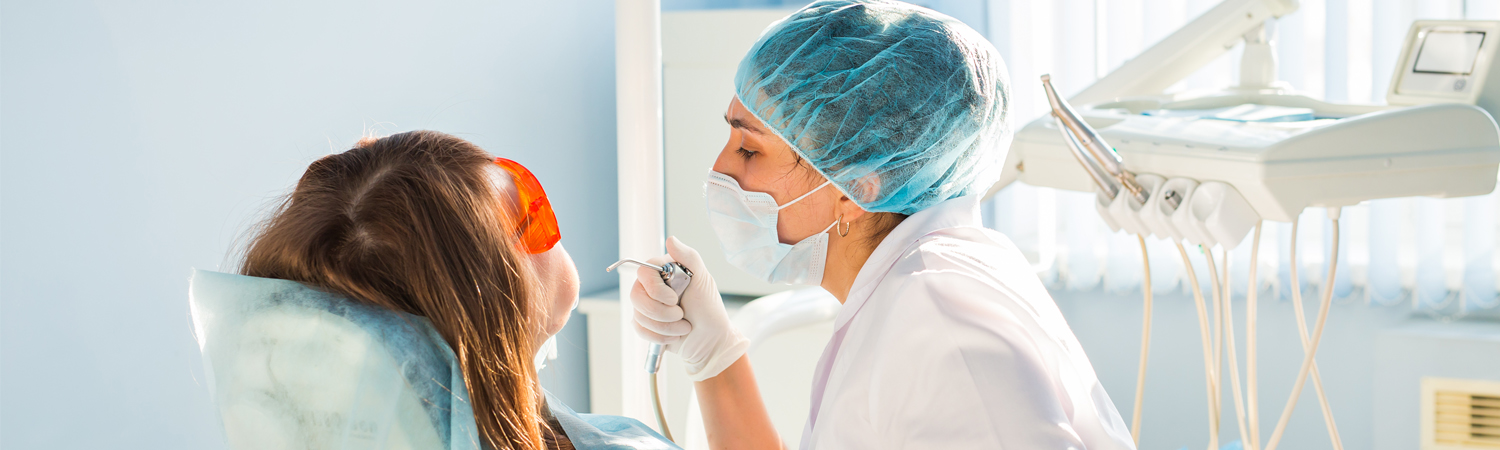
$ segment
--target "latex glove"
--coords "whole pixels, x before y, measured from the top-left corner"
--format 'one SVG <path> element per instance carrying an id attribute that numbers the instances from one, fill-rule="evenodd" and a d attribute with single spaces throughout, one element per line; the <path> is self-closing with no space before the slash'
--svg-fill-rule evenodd
<path id="1" fill-rule="evenodd" d="M 687 367 L 687 375 L 694 381 L 702 381 L 717 375 L 747 352 L 750 343 L 731 323 L 714 279 L 705 266 L 698 252 L 673 237 L 667 240 L 668 254 L 647 260 L 651 264 L 660 265 L 674 261 L 686 267 L 693 275 L 689 284 L 680 297 L 663 281 L 657 271 L 643 267 L 637 268 L 638 279 L 631 291 L 630 298 L 635 310 L 634 318 L 637 334 L 647 341 L 665 345 L 665 350 L 678 353 Z"/>

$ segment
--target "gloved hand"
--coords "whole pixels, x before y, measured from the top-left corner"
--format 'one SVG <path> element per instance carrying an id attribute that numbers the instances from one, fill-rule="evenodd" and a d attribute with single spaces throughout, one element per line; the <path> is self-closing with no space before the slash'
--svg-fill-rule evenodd
<path id="1" fill-rule="evenodd" d="M 635 310 L 634 317 L 637 334 L 647 341 L 665 345 L 665 350 L 678 353 L 686 365 L 689 378 L 697 382 L 716 376 L 746 352 L 750 342 L 732 325 L 715 282 L 705 266 L 698 252 L 673 237 L 667 240 L 668 254 L 647 260 L 651 264 L 660 265 L 674 261 L 686 267 L 693 275 L 689 285 L 679 297 L 661 278 L 657 271 L 643 267 L 637 268 L 638 279 L 632 289 L 630 297 Z"/>

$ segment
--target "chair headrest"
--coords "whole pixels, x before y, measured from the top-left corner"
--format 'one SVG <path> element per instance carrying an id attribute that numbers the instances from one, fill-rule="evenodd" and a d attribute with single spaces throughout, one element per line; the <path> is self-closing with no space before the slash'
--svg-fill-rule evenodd
<path id="1" fill-rule="evenodd" d="M 219 410 L 231 448 L 344 448 L 377 449 L 420 448 L 479 449 L 475 422 L 455 354 L 427 319 L 352 300 L 291 281 L 194 270 L 190 285 L 190 309 L 212 396 Z"/>

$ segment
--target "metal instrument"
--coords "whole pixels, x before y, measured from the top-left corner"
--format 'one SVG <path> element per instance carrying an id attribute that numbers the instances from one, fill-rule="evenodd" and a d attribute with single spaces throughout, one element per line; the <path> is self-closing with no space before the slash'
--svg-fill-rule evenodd
<path id="1" fill-rule="evenodd" d="M 1112 146 L 1105 142 L 1098 132 L 1081 119 L 1068 103 L 1057 94 L 1050 82 L 1050 75 L 1042 75 L 1041 80 L 1052 111 L 1054 120 L 1073 154 L 1105 195 L 1112 199 L 1123 191 L 1129 193 L 1139 204 L 1144 204 L 1150 195 L 1135 179 L 1134 174 L 1124 169 L 1122 159 Z M 1180 195 L 1169 195 L 1166 199 L 1174 210 L 1179 205 L 1181 200 Z"/>
<path id="2" fill-rule="evenodd" d="M 623 259 L 607 267 L 606 272 L 613 271 L 620 266 L 626 264 L 634 264 L 657 271 L 664 283 L 672 289 L 680 297 L 691 282 L 692 272 L 677 262 L 669 262 L 660 266 L 633 259 Z M 647 355 L 646 370 L 649 375 L 649 380 L 654 410 L 659 426 L 664 436 L 675 442 L 666 424 L 658 390 L 657 373 L 660 368 L 661 357 L 663 348 L 661 344 L 651 343 Z"/>

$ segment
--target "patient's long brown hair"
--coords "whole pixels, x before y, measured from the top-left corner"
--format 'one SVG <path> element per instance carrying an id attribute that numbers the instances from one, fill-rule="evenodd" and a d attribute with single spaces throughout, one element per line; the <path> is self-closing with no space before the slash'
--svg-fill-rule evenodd
<path id="1" fill-rule="evenodd" d="M 291 193 L 249 241 L 241 267 L 243 275 L 298 281 L 380 306 L 428 318 L 457 354 L 483 446 L 494 449 L 537 449 L 548 445 L 532 355 L 541 315 L 533 273 L 507 219 L 508 199 L 502 199 L 487 169 L 493 157 L 475 145 L 450 135 L 429 131 L 417 131 L 361 141 L 353 148 L 312 162 Z"/>

